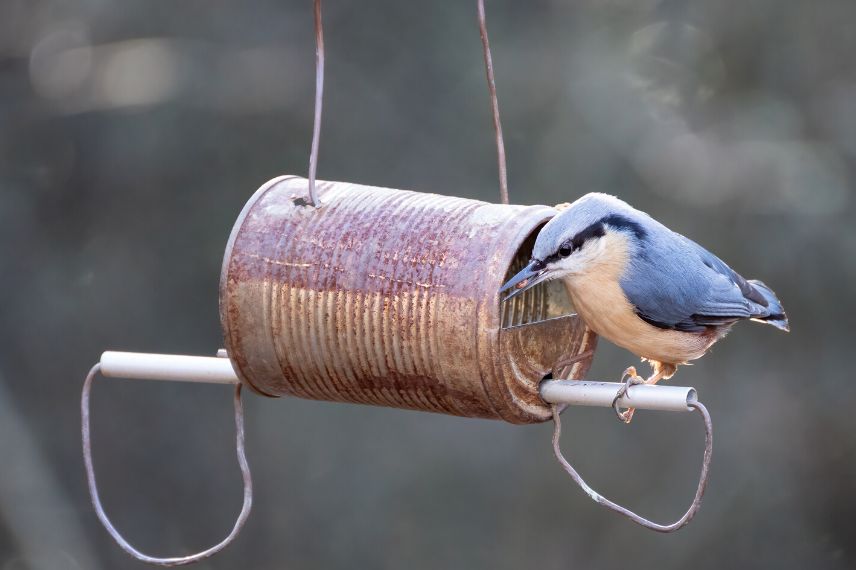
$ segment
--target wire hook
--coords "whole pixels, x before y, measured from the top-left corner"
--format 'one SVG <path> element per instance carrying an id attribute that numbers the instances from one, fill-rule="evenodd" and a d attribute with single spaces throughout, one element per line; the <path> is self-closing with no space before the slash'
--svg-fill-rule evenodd
<path id="1" fill-rule="evenodd" d="M 245 454 L 245 435 L 243 409 L 241 395 L 242 383 L 236 385 L 234 396 L 234 411 L 236 430 L 236 441 L 237 457 L 243 480 L 243 506 L 230 533 L 219 543 L 205 550 L 190 555 L 179 557 L 155 557 L 144 554 L 131 545 L 116 529 L 103 509 L 98 492 L 92 456 L 90 430 L 90 396 L 93 379 L 101 370 L 101 363 L 97 363 L 91 368 L 84 382 L 81 398 L 82 444 L 84 460 L 89 490 L 93 506 L 100 521 L 115 542 L 126 552 L 137 560 L 151 564 L 168 567 L 186 565 L 208 558 L 228 546 L 237 536 L 243 527 L 250 513 L 253 493 L 250 469 Z"/>
<path id="2" fill-rule="evenodd" d="M 703 419 L 705 428 L 705 448 L 698 486 L 693 500 L 689 508 L 682 517 L 673 523 L 664 525 L 653 522 L 606 498 L 590 487 L 570 464 L 562 454 L 559 443 L 561 432 L 561 424 L 558 407 L 555 403 L 551 405 L 554 427 L 552 442 L 554 453 L 558 461 L 575 482 L 585 491 L 592 500 L 628 518 L 634 522 L 648 529 L 663 533 L 671 533 L 681 528 L 690 522 L 700 508 L 703 496 L 708 483 L 713 441 L 713 430 L 711 418 L 704 405 L 696 400 L 692 400 L 686 404 L 699 413 Z"/>

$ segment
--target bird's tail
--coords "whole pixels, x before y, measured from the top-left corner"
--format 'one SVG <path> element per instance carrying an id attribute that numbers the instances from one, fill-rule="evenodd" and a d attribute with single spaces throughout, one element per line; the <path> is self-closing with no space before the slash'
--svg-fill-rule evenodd
<path id="1" fill-rule="evenodd" d="M 762 282 L 758 280 L 750 280 L 748 281 L 764 298 L 768 304 L 766 308 L 766 315 L 760 315 L 751 319 L 756 321 L 766 323 L 786 332 L 789 332 L 789 324 L 787 316 L 781 303 L 774 292 Z"/>

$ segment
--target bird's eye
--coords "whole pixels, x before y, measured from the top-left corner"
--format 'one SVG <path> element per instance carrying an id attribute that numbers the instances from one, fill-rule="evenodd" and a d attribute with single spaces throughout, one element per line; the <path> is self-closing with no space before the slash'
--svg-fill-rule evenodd
<path id="1" fill-rule="evenodd" d="M 559 254 L 563 257 L 567 257 L 571 254 L 573 250 L 570 244 L 562 244 L 559 249 Z"/>

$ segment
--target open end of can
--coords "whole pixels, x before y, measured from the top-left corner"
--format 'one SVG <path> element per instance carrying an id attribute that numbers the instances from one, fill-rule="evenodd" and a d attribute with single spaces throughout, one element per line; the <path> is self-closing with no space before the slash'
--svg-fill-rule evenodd
<path id="1" fill-rule="evenodd" d="M 498 350 L 497 387 L 489 390 L 489 394 L 499 394 L 501 398 L 494 397 L 495 407 L 504 420 L 514 423 L 529 423 L 549 420 L 551 416 L 550 406 L 540 397 L 538 389 L 540 382 L 548 372 L 555 371 L 558 377 L 579 379 L 584 377 L 590 365 L 597 338 L 586 326 L 576 313 L 569 294 L 563 282 L 556 280 L 541 283 L 507 300 L 503 300 L 504 295 L 497 295 L 499 328 L 498 333 Z M 525 238 L 521 240 L 504 270 L 503 283 L 510 279 L 529 263 L 537 235 L 546 222 L 541 221 L 533 225 Z"/>
<path id="2" fill-rule="evenodd" d="M 561 281 L 554 280 L 541 283 L 522 293 L 506 301 L 500 300 L 501 329 L 536 323 L 550 319 L 565 316 L 571 316 L 575 314 L 575 310 L 565 287 Z M 503 281 L 509 280 L 529 263 L 537 235 L 545 224 L 541 224 L 524 240 L 513 258 Z"/>

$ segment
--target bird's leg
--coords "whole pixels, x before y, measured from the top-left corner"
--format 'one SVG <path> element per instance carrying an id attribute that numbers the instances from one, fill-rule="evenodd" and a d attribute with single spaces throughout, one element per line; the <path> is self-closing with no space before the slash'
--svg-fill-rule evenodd
<path id="1" fill-rule="evenodd" d="M 630 407 L 623 413 L 618 405 L 618 400 L 622 398 L 627 392 L 631 385 L 636 385 L 645 383 L 646 381 L 638 375 L 634 366 L 629 366 L 623 373 L 621 379 L 624 383 L 617 392 L 612 404 L 614 410 L 621 422 L 630 423 L 635 409 Z"/>
<path id="2" fill-rule="evenodd" d="M 628 388 L 632 385 L 644 384 L 649 385 L 654 385 L 666 376 L 669 371 L 660 366 L 655 366 L 655 372 L 648 378 L 643 380 L 641 377 L 637 376 L 635 368 L 631 366 L 622 374 L 622 381 L 628 377 L 624 384 L 618 391 L 613 401 L 613 408 L 617 415 L 619 420 L 626 424 L 630 423 L 635 412 L 635 408 L 631 407 L 622 412 L 619 407 L 617 401 L 627 393 Z"/>

